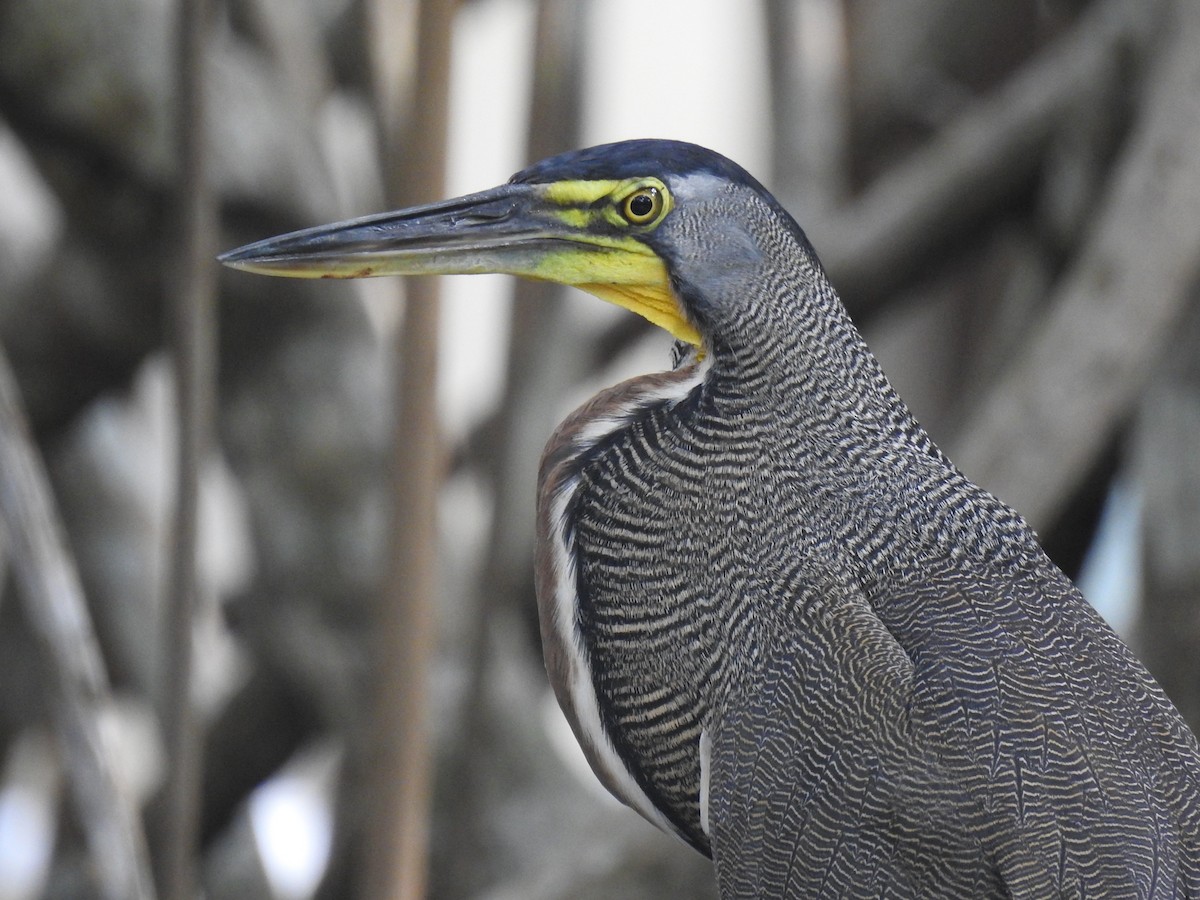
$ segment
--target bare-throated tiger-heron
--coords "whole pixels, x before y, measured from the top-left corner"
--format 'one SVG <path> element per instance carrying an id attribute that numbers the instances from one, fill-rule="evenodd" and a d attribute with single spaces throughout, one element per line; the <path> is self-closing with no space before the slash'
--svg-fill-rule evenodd
<path id="1" fill-rule="evenodd" d="M 222 262 L 264 274 L 316 277 L 499 272 L 574 285 L 644 316 L 681 341 L 673 368 L 607 388 L 567 419 L 551 439 L 541 463 L 538 511 L 537 591 L 546 663 L 555 692 L 597 776 L 619 800 L 713 858 L 722 897 L 1200 897 L 1200 756 L 1195 738 L 1154 680 L 1046 555 L 1022 517 L 960 474 L 915 421 L 857 332 L 800 227 L 760 184 L 729 159 L 691 144 L 646 140 L 606 145 L 547 158 L 492 190 L 429 205 L 296 232 L 231 251 Z"/>

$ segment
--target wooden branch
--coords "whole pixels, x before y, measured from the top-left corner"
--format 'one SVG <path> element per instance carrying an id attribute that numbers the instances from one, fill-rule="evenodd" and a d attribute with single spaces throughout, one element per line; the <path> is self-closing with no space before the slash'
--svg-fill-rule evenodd
<path id="1" fill-rule="evenodd" d="M 1156 70 L 1142 115 L 1118 165 L 1111 191 L 1099 209 L 1091 238 L 1057 290 L 1045 322 L 969 420 L 963 441 L 950 453 L 968 475 L 1019 509 L 1036 527 L 1048 524 L 1123 418 L 1180 316 L 1200 267 L 1200 137 L 1200 53 L 1200 6 L 1181 0 L 1167 52 Z"/>
<path id="2" fill-rule="evenodd" d="M 39 639 L 55 702 L 53 715 L 72 790 L 101 891 L 108 900 L 151 900 L 154 896 L 142 826 L 135 801 L 121 783 L 111 746 L 102 738 L 100 714 L 113 703 L 106 672 L 73 559 L 69 554 L 42 461 L 35 449 L 7 357 L 0 352 L 0 519 L 31 627 Z"/>
<path id="3" fill-rule="evenodd" d="M 849 83 L 851 67 L 847 55 L 847 0 L 796 0 L 786 3 L 769 2 L 764 4 L 765 41 L 771 75 L 772 136 L 775 190 L 788 199 L 791 211 L 802 221 L 816 221 L 845 201 L 849 190 Z"/>
<path id="4" fill-rule="evenodd" d="M 854 314 L 862 314 L 915 272 L 932 251 L 955 237 L 1026 182 L 1040 163 L 1042 151 L 1061 117 L 1077 95 L 1119 63 L 1122 50 L 1142 39 L 1161 14 L 1161 0 L 1101 0 L 1064 36 L 1038 54 L 1005 84 L 974 106 L 922 148 L 878 178 L 856 201 L 811 223 L 803 223 L 833 280 Z"/>
<path id="5" fill-rule="evenodd" d="M 209 7 L 207 0 L 182 0 L 178 21 L 177 146 L 180 164 L 178 193 L 182 228 L 179 267 L 174 302 L 173 352 L 176 400 L 179 421 L 174 522 L 164 624 L 163 685 L 159 708 L 167 759 L 161 854 L 158 860 L 162 894 L 169 900 L 192 900 L 196 895 L 197 834 L 202 776 L 202 743 L 192 699 L 193 630 L 200 583 L 198 566 L 200 474 L 212 439 L 214 409 L 216 209 L 207 186 L 206 54 Z"/>
<path id="6" fill-rule="evenodd" d="M 494 500 L 483 564 L 469 600 L 466 687 L 461 713 L 462 733 L 450 764 L 459 790 L 447 797 L 448 839 L 464 859 L 484 852 L 495 815 L 495 792 L 486 790 L 506 736 L 505 730 L 489 727 L 498 616 L 510 616 L 532 599 L 523 589 L 531 585 L 537 469 L 545 437 L 553 430 L 561 385 L 577 379 L 583 355 L 565 335 L 569 309 L 555 297 L 562 286 L 520 279 L 514 283 L 505 378 L 505 391 L 480 454 Z M 573 148 L 579 136 L 585 6 L 573 0 L 538 0 L 533 53 L 534 65 L 525 158 L 535 160 Z M 453 895 L 468 896 L 479 892 L 481 866 L 451 866 L 439 888 Z"/>
<path id="7" fill-rule="evenodd" d="M 369 774 L 367 841 L 363 896 L 369 900 L 418 900 L 426 894 L 432 776 L 430 713 L 428 693 L 429 670 L 436 640 L 435 613 L 437 550 L 437 503 L 442 473 L 436 393 L 439 282 L 420 278 L 407 281 L 405 317 L 397 342 L 397 407 L 392 468 L 394 506 L 387 581 L 378 610 L 378 639 L 374 647 L 374 760 Z M 411 205 L 439 198 L 445 178 L 451 28 L 456 0 L 421 0 L 417 15 L 416 82 L 421 88 L 400 125 L 403 131 L 386 128 L 382 156 L 390 203 Z M 388 35 L 375 34 L 374 61 L 380 72 L 389 47 Z M 390 119 L 381 109 L 381 124 Z"/>

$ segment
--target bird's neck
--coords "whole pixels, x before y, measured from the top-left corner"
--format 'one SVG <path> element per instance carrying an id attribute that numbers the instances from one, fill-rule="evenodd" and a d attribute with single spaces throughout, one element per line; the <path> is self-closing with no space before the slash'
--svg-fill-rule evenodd
<path id="1" fill-rule="evenodd" d="M 1009 508 L 967 480 L 940 451 L 892 387 L 824 276 L 817 270 L 812 284 L 799 291 L 794 284 L 763 282 L 754 292 L 766 300 L 736 333 L 713 345 L 712 383 L 726 381 L 729 393 L 760 404 L 778 431 L 767 447 L 782 484 L 797 492 L 815 520 L 830 523 L 831 535 L 854 559 L 884 567 L 905 567 L 917 555 L 969 554 L 997 559 L 1020 554 L 1028 539 L 1028 528 Z M 764 267 L 768 271 L 796 271 L 786 264 Z M 881 510 L 894 510 L 885 520 Z"/>

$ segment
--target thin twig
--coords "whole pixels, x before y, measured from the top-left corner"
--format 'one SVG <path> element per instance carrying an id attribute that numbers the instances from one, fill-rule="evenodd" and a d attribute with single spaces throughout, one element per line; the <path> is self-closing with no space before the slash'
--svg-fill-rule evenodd
<path id="1" fill-rule="evenodd" d="M 198 553 L 199 480 L 203 462 L 211 441 L 214 399 L 215 313 L 215 208 L 206 184 L 205 50 L 208 19 L 208 0 L 182 0 L 178 29 L 178 149 L 180 161 L 179 205 L 182 222 L 182 246 L 174 310 L 175 387 L 179 422 L 175 516 L 165 623 L 164 689 L 161 704 L 168 764 L 163 847 L 160 863 L 163 893 L 168 900 L 192 900 L 195 896 L 195 864 L 202 764 L 201 745 L 192 697 L 192 633 L 199 590 Z"/>
<path id="2" fill-rule="evenodd" d="M 111 689 L 74 562 L 67 549 L 44 467 L 33 443 L 7 358 L 0 352 L 0 517 L 30 623 L 41 644 L 53 680 L 54 714 L 59 740 L 101 891 L 108 900 L 150 900 L 154 895 L 143 830 L 134 799 L 121 783 L 111 746 L 102 738 L 100 716 L 112 703 Z"/>

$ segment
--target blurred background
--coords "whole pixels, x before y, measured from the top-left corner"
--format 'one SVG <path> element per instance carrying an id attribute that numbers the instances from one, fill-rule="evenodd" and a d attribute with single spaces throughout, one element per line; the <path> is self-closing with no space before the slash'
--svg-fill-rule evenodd
<path id="1" fill-rule="evenodd" d="M 670 364 L 670 338 L 594 298 L 493 277 L 445 279 L 439 320 L 422 319 L 419 347 L 436 348 L 435 362 L 399 378 L 417 319 L 404 300 L 434 302 L 398 281 L 308 283 L 218 271 L 211 252 L 297 228 L 492 186 L 538 157 L 590 143 L 649 136 L 698 141 L 742 162 L 797 216 L 884 367 L 926 428 L 966 473 L 1024 513 L 1058 562 L 1145 660 L 1195 728 L 1200 716 L 1200 3 L 1176 0 L 216 0 L 199 18 L 200 64 L 180 52 L 180 8 L 169 0 L 0 0 L 0 341 L 45 471 L 87 605 L 78 617 L 23 579 L 23 524 L 5 505 L 14 471 L 0 471 L 7 585 L 0 594 L 0 899 L 120 897 L 111 868 L 127 853 L 131 871 L 181 852 L 206 898 L 478 897 L 491 900 L 715 897 L 709 863 L 609 799 L 587 769 L 545 683 L 532 586 L 533 507 L 538 453 L 556 422 L 601 385 Z M 194 486 L 196 580 L 183 631 L 194 652 L 189 679 L 169 663 L 180 489 L 179 436 L 213 429 L 182 462 Z M 134 811 L 128 839 L 107 846 L 91 774 L 72 763 L 80 721 L 115 808 Z M 164 797 L 182 746 L 191 760 L 194 837 L 178 844 Z M 199 276 L 187 274 L 184 214 L 199 192 L 212 212 Z M 83 706 L 73 706 L 69 660 L 81 658 L 45 624 L 54 617 L 75 627 L 93 667 Z M 436 504 L 436 533 L 421 543 L 420 506 L 392 502 L 403 471 L 419 472 Z M 404 889 L 378 860 L 406 840 L 426 862 Z M 175 325 L 198 280 L 216 314 L 197 334 Z M 198 359 L 200 406 L 187 408 L 174 362 Z M 203 88 L 204 130 L 180 92 L 189 66 Z M 375 801 L 400 781 L 411 816 L 398 822 Z M 187 183 L 187 141 L 205 148 L 203 184 Z M 404 448 L 436 435 L 431 456 L 418 471 Z M 415 750 L 416 767 L 400 772 L 382 744 Z M 177 724 L 180 683 L 196 719 Z"/>

